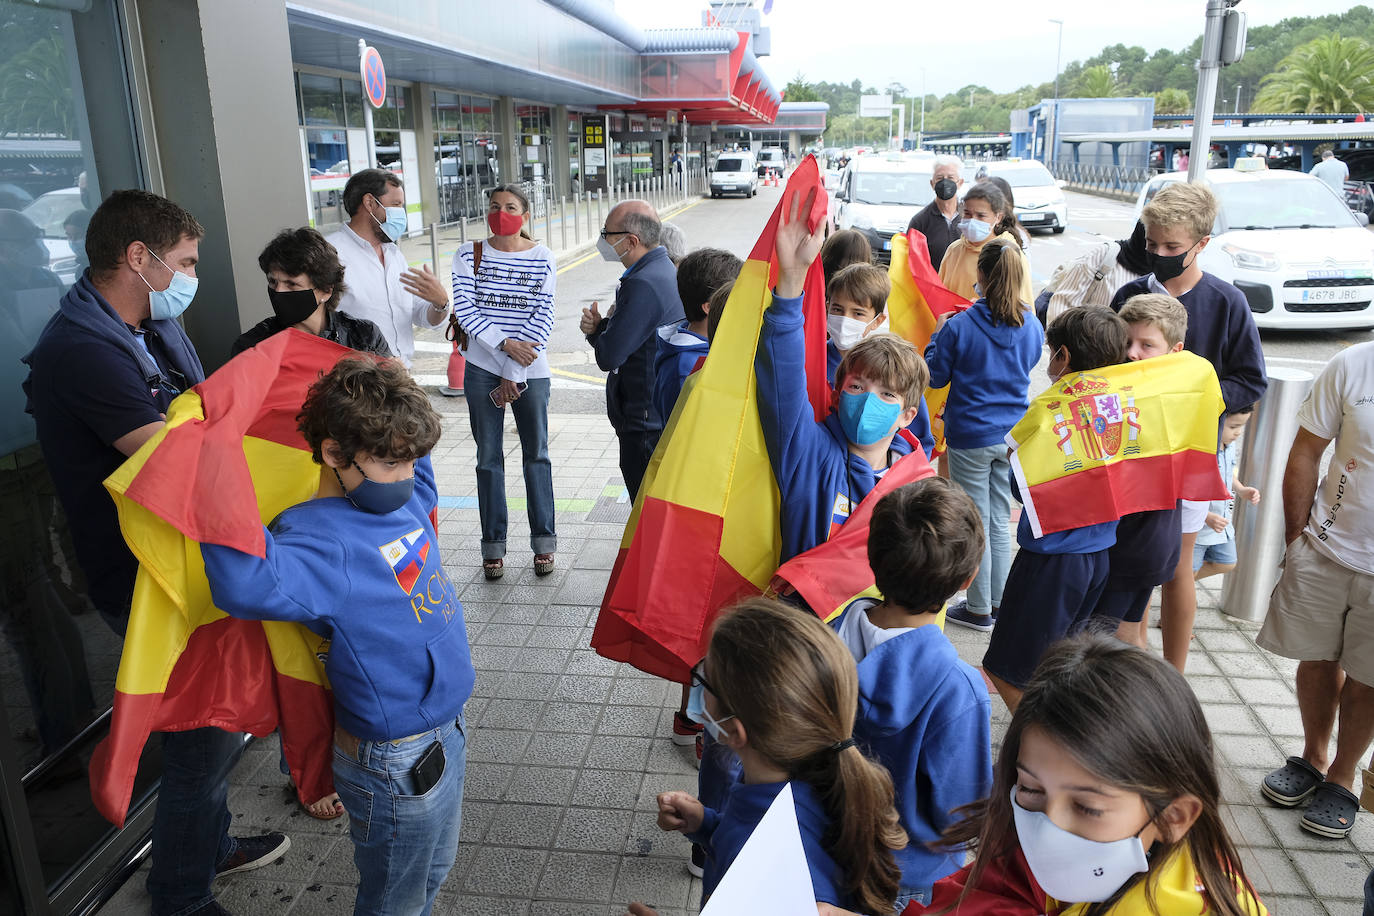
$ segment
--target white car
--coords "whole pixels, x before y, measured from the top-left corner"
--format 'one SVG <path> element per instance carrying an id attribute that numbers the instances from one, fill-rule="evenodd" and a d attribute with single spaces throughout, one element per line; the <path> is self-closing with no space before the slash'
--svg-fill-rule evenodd
<path id="1" fill-rule="evenodd" d="M 710 178 L 710 193 L 712 198 L 717 198 L 725 194 L 739 194 L 745 197 L 751 197 L 757 195 L 758 181 L 755 162 L 752 154 L 745 152 L 724 152 L 719 155 Z"/>
<path id="2" fill-rule="evenodd" d="M 83 207 L 79 188 L 71 187 L 49 191 L 41 195 L 21 211 L 28 218 L 43 232 L 43 241 L 49 252 L 48 269 L 54 272 L 65 285 L 69 285 L 75 281 L 78 271 L 78 262 L 64 229 L 64 223 L 67 217 Z"/>
<path id="3" fill-rule="evenodd" d="M 1014 198 L 1016 217 L 1026 229 L 1050 229 L 1057 234 L 1064 232 L 1068 224 L 1067 201 L 1062 189 L 1064 182 L 1056 180 L 1044 165 L 1034 160 L 991 161 L 979 166 L 978 175 L 983 173 L 1004 179 L 1011 185 Z"/>
<path id="4" fill-rule="evenodd" d="M 1220 204 L 1210 242 L 1198 257 L 1203 269 L 1234 285 L 1246 296 L 1257 327 L 1276 329 L 1349 329 L 1374 327 L 1374 234 L 1365 228 L 1368 219 L 1352 212 L 1326 183 L 1302 172 L 1266 169 L 1261 159 L 1240 159 L 1234 168 L 1209 170 L 1203 174 Z M 1136 215 L 1163 186 L 1188 179 L 1184 171 L 1155 176 L 1142 190 L 1137 203 Z"/>
<path id="5" fill-rule="evenodd" d="M 851 161 L 844 171 L 832 201 L 835 225 L 839 229 L 856 229 L 867 237 L 876 259 L 885 262 L 890 260 L 891 238 L 894 234 L 905 234 L 912 217 L 935 198 L 931 183 L 934 159 L 922 160 L 908 158 L 899 153 L 863 156 Z"/>

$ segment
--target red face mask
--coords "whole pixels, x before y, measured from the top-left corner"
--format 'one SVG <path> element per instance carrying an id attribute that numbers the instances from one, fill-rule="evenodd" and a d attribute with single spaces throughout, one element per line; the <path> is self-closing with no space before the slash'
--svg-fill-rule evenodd
<path id="1" fill-rule="evenodd" d="M 488 227 L 495 236 L 506 236 L 513 235 L 519 232 L 524 224 L 522 216 L 504 211 L 490 211 L 487 216 Z"/>

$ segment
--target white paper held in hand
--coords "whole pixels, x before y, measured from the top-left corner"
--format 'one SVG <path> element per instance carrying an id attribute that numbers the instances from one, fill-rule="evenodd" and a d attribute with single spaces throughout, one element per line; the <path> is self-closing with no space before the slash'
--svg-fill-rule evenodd
<path id="1" fill-rule="evenodd" d="M 816 912 L 815 896 L 799 830 L 792 790 L 789 783 L 777 796 L 716 888 L 699 916 L 813 916 Z"/>

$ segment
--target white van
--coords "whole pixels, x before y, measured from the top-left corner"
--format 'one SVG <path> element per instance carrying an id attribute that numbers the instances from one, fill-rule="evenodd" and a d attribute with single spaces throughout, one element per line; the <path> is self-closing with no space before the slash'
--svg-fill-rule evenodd
<path id="1" fill-rule="evenodd" d="M 912 217 L 935 198 L 931 182 L 934 159 L 912 159 L 898 154 L 862 156 L 852 159 L 841 176 L 839 186 L 835 193 L 835 224 L 838 229 L 855 229 L 867 237 L 876 259 L 886 262 L 890 257 L 892 235 L 905 233 Z"/>
<path id="2" fill-rule="evenodd" d="M 710 179 L 710 192 L 712 198 L 718 198 L 725 194 L 739 194 L 745 197 L 756 196 L 758 185 L 755 160 L 750 152 L 722 152 L 718 158 Z"/>
<path id="3" fill-rule="evenodd" d="M 766 177 L 769 170 L 773 170 L 778 178 L 782 178 L 786 170 L 787 158 L 785 151 L 779 147 L 766 147 L 758 151 L 757 171 L 760 177 Z"/>

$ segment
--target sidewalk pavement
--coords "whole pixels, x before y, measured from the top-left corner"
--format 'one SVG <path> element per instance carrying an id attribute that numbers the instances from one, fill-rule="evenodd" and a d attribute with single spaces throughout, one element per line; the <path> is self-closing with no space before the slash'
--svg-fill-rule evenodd
<path id="1" fill-rule="evenodd" d="M 507 428 L 510 536 L 505 579 L 487 584 L 481 572 L 473 469 L 475 454 L 461 401 L 446 401 L 445 434 L 434 454 L 441 496 L 440 541 L 449 574 L 461 592 L 478 678 L 466 715 L 469 741 L 460 853 L 434 912 L 456 916 L 618 916 L 631 900 L 650 902 L 666 916 L 695 914 L 702 886 L 687 875 L 688 843 L 655 827 L 655 795 L 669 789 L 696 790 L 689 749 L 675 747 L 668 736 L 680 689 L 598 656 L 587 647 L 629 508 L 618 473 L 616 439 L 603 416 L 551 415 L 550 434 L 560 540 L 557 571 L 543 580 L 534 577 L 519 474 L 518 438 Z M 1348 840 L 1324 840 L 1298 829 L 1299 812 L 1268 806 L 1257 789 L 1264 774 L 1301 748 L 1301 727 L 1292 685 L 1296 663 L 1264 653 L 1252 643 L 1258 626 L 1233 621 L 1217 612 L 1218 589 L 1202 587 L 1188 676 L 1214 731 L 1226 805 L 1225 821 L 1271 914 L 1358 914 L 1363 882 L 1374 861 L 1374 815 L 1361 813 Z M 221 903 L 235 914 L 346 914 L 352 911 L 356 878 L 346 816 L 334 822 L 313 821 L 295 802 L 278 770 L 278 741 L 272 736 L 251 745 L 230 781 L 234 833 L 287 832 L 293 847 L 277 864 L 226 879 L 218 888 Z M 110 914 L 146 914 L 145 866 L 103 910 Z M 979 664 L 987 635 L 950 626 L 948 633 L 966 662 Z M 994 740 L 1000 742 L 1009 717 L 1003 704 L 993 699 Z"/>

